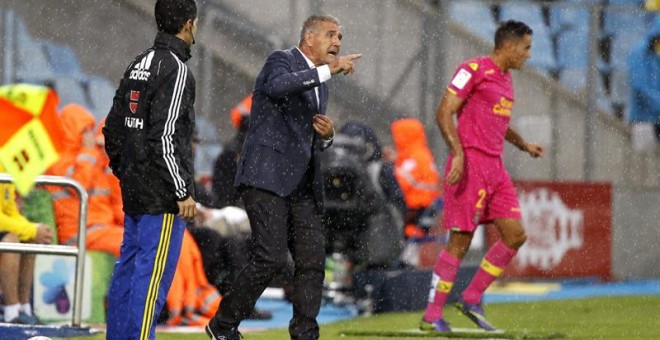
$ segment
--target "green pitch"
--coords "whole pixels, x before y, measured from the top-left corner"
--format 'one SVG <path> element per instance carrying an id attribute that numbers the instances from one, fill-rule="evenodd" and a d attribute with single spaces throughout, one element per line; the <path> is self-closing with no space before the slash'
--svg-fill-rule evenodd
<path id="1" fill-rule="evenodd" d="M 660 339 L 660 296 L 598 298 L 519 303 L 499 303 L 485 306 L 489 319 L 496 326 L 507 331 L 501 335 L 518 336 L 518 339 L 540 339 L 532 336 L 555 336 L 564 335 L 566 339 L 581 339 L 585 340 L 602 339 L 628 340 L 633 339 Z M 386 313 L 367 318 L 358 318 L 337 323 L 321 325 L 321 339 L 326 340 L 342 339 L 349 340 L 373 340 L 377 339 L 392 340 L 409 340 L 414 339 L 402 333 L 411 331 L 417 327 L 421 318 L 421 312 L 414 313 Z M 289 340 L 287 329 L 280 329 L 261 332 L 252 332 L 244 334 L 245 340 Z M 452 307 L 446 309 L 446 317 L 453 327 L 464 329 L 474 329 L 473 324 Z M 158 333 L 157 340 L 203 340 L 208 339 L 205 334 L 176 334 Z M 349 332 L 369 332 L 373 334 L 383 333 L 379 336 L 364 335 L 340 335 Z M 100 340 L 105 338 L 102 334 L 94 337 L 82 338 L 75 338 L 75 340 Z M 466 336 L 459 339 L 471 339 L 475 336 Z M 442 337 L 433 337 L 430 339 L 446 339 Z M 494 336 L 490 339 L 505 337 Z M 395 335 L 390 337 L 385 334 Z"/>
<path id="2" fill-rule="evenodd" d="M 341 331 L 340 335 L 348 338 L 355 337 L 390 338 L 425 338 L 448 339 L 497 339 L 532 340 L 561 339 L 565 338 L 564 334 L 555 332 L 553 333 L 546 333 L 538 332 L 534 333 L 526 332 L 516 332 L 500 330 L 487 332 L 481 330 L 466 328 L 453 328 L 451 332 L 444 332 L 422 331 L 414 328 L 409 330 L 389 331 Z"/>

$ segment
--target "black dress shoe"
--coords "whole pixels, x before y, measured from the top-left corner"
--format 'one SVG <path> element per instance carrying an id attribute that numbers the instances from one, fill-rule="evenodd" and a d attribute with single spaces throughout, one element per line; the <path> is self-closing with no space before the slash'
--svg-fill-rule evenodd
<path id="1" fill-rule="evenodd" d="M 236 327 L 230 329 L 226 329 L 218 328 L 211 325 L 215 325 L 212 319 L 205 327 L 205 333 L 209 336 L 211 340 L 240 340 L 243 338 L 241 334 Z"/>

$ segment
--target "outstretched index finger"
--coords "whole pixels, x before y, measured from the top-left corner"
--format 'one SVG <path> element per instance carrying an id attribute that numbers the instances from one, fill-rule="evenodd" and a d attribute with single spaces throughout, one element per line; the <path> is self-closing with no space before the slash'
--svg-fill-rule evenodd
<path id="1" fill-rule="evenodd" d="M 351 61 L 359 59 L 362 57 L 362 54 L 350 54 L 345 57 Z"/>

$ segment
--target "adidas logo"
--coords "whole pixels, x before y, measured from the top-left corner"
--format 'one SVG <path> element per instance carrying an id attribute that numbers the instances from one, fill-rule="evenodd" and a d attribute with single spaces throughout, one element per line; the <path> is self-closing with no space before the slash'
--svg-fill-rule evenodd
<path id="1" fill-rule="evenodd" d="M 134 68 L 129 75 L 129 79 L 134 80 L 143 81 L 147 81 L 150 75 L 149 69 L 151 64 L 152 58 L 153 60 L 154 51 L 151 51 L 147 56 L 143 57 L 140 62 L 135 64 Z"/>

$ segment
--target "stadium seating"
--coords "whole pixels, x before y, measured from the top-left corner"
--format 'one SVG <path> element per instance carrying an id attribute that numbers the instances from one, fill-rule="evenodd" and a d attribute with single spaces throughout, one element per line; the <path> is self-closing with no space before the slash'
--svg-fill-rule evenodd
<path id="1" fill-rule="evenodd" d="M 77 75 L 82 74 L 82 71 L 79 62 L 75 53 L 69 46 L 62 45 L 46 41 L 42 41 L 41 44 L 46 53 L 52 71 L 57 75 Z"/>
<path id="2" fill-rule="evenodd" d="M 473 1 L 455 1 L 451 3 L 449 10 L 451 18 L 467 27 L 477 36 L 488 42 L 492 42 L 493 37 L 496 30 L 496 24 L 490 9 L 488 5 Z"/>
<path id="3" fill-rule="evenodd" d="M 16 26 L 16 37 L 17 55 L 15 69 L 16 67 L 16 77 L 19 79 L 49 79 L 53 77 L 53 73 L 49 63 L 48 58 L 40 42 L 34 39 L 30 36 L 26 26 L 22 20 L 17 19 Z"/>
<path id="4" fill-rule="evenodd" d="M 647 33 L 649 28 L 645 21 L 645 15 L 642 11 L 618 10 L 605 10 L 603 32 L 612 36 L 611 55 L 611 62 L 614 67 L 622 68 L 626 68 L 626 61 L 631 50 Z"/>
<path id="5" fill-rule="evenodd" d="M 85 74 L 75 53 L 71 47 L 53 42 L 32 38 L 22 18 L 16 16 L 15 20 L 16 44 L 16 54 L 15 63 L 16 75 L 14 81 L 30 83 L 52 85 L 58 93 L 60 101 L 60 108 L 70 103 L 78 103 L 89 109 L 98 121 L 106 116 L 111 105 L 115 90 L 115 86 L 104 77 Z"/>
<path id="6" fill-rule="evenodd" d="M 599 36 L 601 49 L 596 66 L 601 76 L 595 85 L 599 96 L 597 101 L 600 108 L 619 116 L 625 111 L 629 98 L 628 86 L 626 77 L 627 67 L 626 63 L 630 51 L 647 32 L 653 15 L 642 11 L 644 0 L 567 0 L 550 5 L 547 23 L 542 9 L 536 1 L 516 1 L 510 0 L 499 4 L 498 18 L 494 18 L 489 3 L 476 1 L 455 1 L 451 3 L 450 14 L 451 18 L 482 39 L 490 42 L 498 22 L 513 18 L 528 23 L 534 31 L 532 58 L 527 63 L 546 75 L 555 79 L 572 91 L 583 91 L 587 85 L 587 73 L 589 61 L 589 32 L 591 6 L 601 4 L 604 8 Z"/>
<path id="7" fill-rule="evenodd" d="M 588 46 L 589 32 L 589 12 L 587 8 L 583 7 L 574 7 L 556 6 L 551 9 L 550 14 L 550 22 L 552 31 L 555 32 L 556 40 L 555 38 L 557 57 L 557 63 L 561 70 L 568 69 L 583 69 L 587 67 L 588 61 L 588 49 L 584 48 L 574 48 L 577 46 Z"/>

